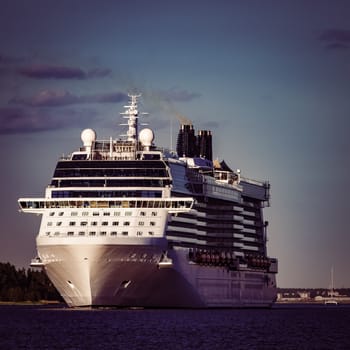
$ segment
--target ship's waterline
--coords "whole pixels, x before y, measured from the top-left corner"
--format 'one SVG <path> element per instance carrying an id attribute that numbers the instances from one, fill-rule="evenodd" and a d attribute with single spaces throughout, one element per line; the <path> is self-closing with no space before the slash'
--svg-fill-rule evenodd
<path id="1" fill-rule="evenodd" d="M 49 277 L 69 306 L 101 306 L 138 307 L 189 307 L 193 308 L 206 307 L 217 307 L 270 306 L 274 296 L 271 287 L 275 282 L 273 273 L 267 280 L 267 275 L 260 273 L 243 272 L 231 271 L 225 267 L 212 266 L 208 265 L 200 266 L 193 264 L 187 267 L 188 261 L 185 250 L 174 250 L 166 256 L 170 264 L 162 265 L 165 253 L 161 246 L 125 245 L 60 245 L 56 246 L 39 246 L 38 251 L 41 257 L 52 256 L 49 260 L 42 259 L 45 263 L 45 269 Z"/>
<path id="2" fill-rule="evenodd" d="M 269 205 L 269 183 L 252 180 L 241 176 L 241 172 L 232 170 L 224 161 L 212 160 L 212 133 L 203 129 L 196 136 L 192 125 L 181 125 L 178 138 L 177 152 L 158 148 L 153 144 L 154 132 L 148 128 L 138 131 L 138 120 L 141 115 L 138 111 L 137 103 L 138 95 L 130 95 L 131 100 L 122 114 L 128 121 L 127 139 L 98 140 L 94 129 L 85 129 L 81 135 L 83 146 L 68 157 L 59 160 L 50 184 L 46 189 L 44 198 L 22 198 L 18 200 L 22 211 L 42 215 L 41 225 L 37 238 L 38 256 L 31 265 L 44 268 L 53 283 L 69 306 L 166 307 L 200 308 L 205 307 L 270 307 L 276 297 L 276 287 L 277 259 L 268 257 L 266 247 L 268 222 L 264 221 L 263 208 Z"/>

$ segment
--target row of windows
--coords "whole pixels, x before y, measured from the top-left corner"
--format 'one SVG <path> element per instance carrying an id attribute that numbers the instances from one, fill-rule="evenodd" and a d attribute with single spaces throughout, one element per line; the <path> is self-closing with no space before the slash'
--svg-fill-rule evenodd
<path id="1" fill-rule="evenodd" d="M 105 231 L 91 231 L 87 232 L 83 231 L 76 232 L 72 231 L 68 231 L 67 233 L 58 232 L 58 231 L 52 233 L 52 232 L 49 231 L 44 234 L 47 236 L 95 236 L 99 235 L 100 236 L 108 236 L 106 235 L 115 236 L 129 236 L 129 232 L 127 231 L 120 231 L 122 232 L 112 231 L 109 232 Z M 154 231 L 149 231 L 145 232 L 141 231 L 137 231 L 135 236 L 143 236 L 145 235 L 152 236 L 154 235 Z"/>
<path id="2" fill-rule="evenodd" d="M 108 168 L 92 169 L 74 168 L 72 169 L 56 169 L 54 175 L 55 179 L 57 177 L 110 177 L 168 177 L 167 169 L 147 168 L 140 168 L 122 169 Z"/>
<path id="3" fill-rule="evenodd" d="M 113 216 L 121 216 L 121 212 L 119 211 L 115 211 L 117 212 L 103 212 L 102 215 L 105 216 L 111 216 L 113 213 Z M 125 211 L 124 214 L 124 216 L 132 216 L 132 212 L 130 211 Z M 142 211 L 137 214 L 140 216 L 145 216 L 148 214 L 144 211 Z M 91 212 L 85 211 L 86 212 L 82 212 L 82 216 L 89 216 L 89 215 Z M 78 216 L 78 212 L 77 212 L 73 211 L 75 212 L 70 212 L 70 216 Z M 100 214 L 100 212 L 96 211 L 97 212 L 93 212 L 92 211 L 92 216 L 99 216 Z M 157 212 L 156 211 L 152 211 L 151 214 L 151 216 L 157 216 Z M 49 216 L 55 216 L 55 212 L 51 212 L 50 211 Z M 63 216 L 64 214 L 64 212 L 60 212 L 59 211 L 58 216 Z"/>
<path id="4" fill-rule="evenodd" d="M 102 198 L 125 197 L 133 197 L 154 198 L 161 198 L 162 194 L 161 190 L 137 190 L 117 191 L 113 191 L 105 190 L 101 191 L 87 190 L 61 190 L 59 191 L 52 191 L 52 198 L 72 198 L 76 197 L 85 198 L 90 198 L 95 197 Z"/>
<path id="5" fill-rule="evenodd" d="M 162 161 L 151 160 L 143 161 L 138 160 L 132 161 L 101 161 L 99 160 L 95 161 L 91 160 L 83 161 L 70 161 L 62 160 L 57 163 L 56 169 L 74 169 L 78 168 L 85 169 L 102 169 L 100 168 L 109 169 L 113 168 L 116 169 L 157 169 L 166 168 L 166 164 Z"/>
<path id="6" fill-rule="evenodd" d="M 53 179 L 51 182 L 51 186 L 58 187 L 161 187 L 168 186 L 172 183 L 167 179 L 162 179 L 158 180 L 154 179 L 129 179 L 119 180 L 103 179 L 99 180 L 95 179 L 86 179 L 72 180 L 74 179 L 66 180 L 59 180 Z"/>
<path id="7" fill-rule="evenodd" d="M 179 209 L 187 208 L 190 209 L 193 203 L 193 199 L 155 200 L 150 200 L 146 199 L 140 200 L 129 200 L 126 198 L 122 200 L 98 200 L 100 199 L 92 200 L 57 200 L 53 201 L 49 200 L 28 200 L 20 201 L 19 204 L 22 209 L 30 209 L 53 208 L 156 208 Z"/>
<path id="8" fill-rule="evenodd" d="M 119 221 L 107 222 L 109 221 L 102 221 L 101 225 L 104 226 L 119 226 Z M 80 226 L 87 226 L 89 222 L 85 221 L 81 221 L 80 224 Z M 90 226 L 97 226 L 99 222 L 95 221 L 91 221 L 93 222 L 90 222 Z M 121 224 L 124 226 L 128 226 L 130 225 L 130 221 L 125 221 Z M 77 223 L 74 221 L 70 221 L 69 224 L 69 226 L 76 226 Z M 145 224 L 145 222 L 143 221 L 139 221 L 138 224 L 140 226 L 144 226 Z M 155 226 L 156 224 L 156 222 L 152 221 L 150 223 L 149 221 L 149 226 Z M 48 222 L 47 225 L 48 227 L 53 226 L 53 222 Z M 61 220 L 60 222 L 56 222 L 56 226 L 61 226 L 62 224 Z"/>

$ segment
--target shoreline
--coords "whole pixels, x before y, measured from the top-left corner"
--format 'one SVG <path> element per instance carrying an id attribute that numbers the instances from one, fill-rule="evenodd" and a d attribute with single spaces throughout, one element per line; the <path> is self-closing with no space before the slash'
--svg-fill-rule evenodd
<path id="1" fill-rule="evenodd" d="M 55 305 L 64 304 L 63 302 L 56 300 L 46 300 L 32 301 L 29 300 L 25 301 L 0 301 L 0 305 L 35 305 Z"/>

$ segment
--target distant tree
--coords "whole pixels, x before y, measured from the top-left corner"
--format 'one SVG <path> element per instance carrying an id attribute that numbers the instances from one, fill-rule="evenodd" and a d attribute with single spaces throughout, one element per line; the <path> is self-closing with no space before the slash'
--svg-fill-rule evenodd
<path id="1" fill-rule="evenodd" d="M 14 266 L 9 263 L 0 263 L 0 301 L 12 301 L 16 302 L 21 301 L 55 300 L 62 300 L 59 294 L 50 281 L 43 270 L 36 270 L 30 269 L 26 270 L 22 268 L 17 270 Z"/>

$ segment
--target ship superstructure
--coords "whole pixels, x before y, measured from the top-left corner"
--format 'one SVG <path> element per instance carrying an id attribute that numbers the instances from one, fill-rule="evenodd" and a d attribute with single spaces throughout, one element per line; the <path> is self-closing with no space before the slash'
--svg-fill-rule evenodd
<path id="1" fill-rule="evenodd" d="M 138 132 L 138 95 L 130 95 L 130 101 L 122 114 L 127 120 L 128 131 L 123 139 L 97 140 L 95 130 L 85 129 L 81 135 L 83 146 L 69 156 L 58 161 L 51 183 L 46 189 L 44 198 L 20 198 L 19 204 L 23 212 L 41 214 L 42 218 L 37 240 L 38 257 L 31 264 L 44 268 L 48 276 L 69 306 L 171 307 L 269 307 L 276 299 L 276 287 L 277 259 L 267 257 L 266 246 L 267 222 L 263 220 L 263 208 L 269 204 L 269 184 L 248 179 L 241 176 L 240 171 L 233 171 L 225 162 L 212 159 L 212 133 L 207 130 L 200 130 L 197 136 L 191 123 L 181 125 L 178 137 L 177 154 L 154 146 L 154 132 L 147 127 Z"/>

